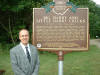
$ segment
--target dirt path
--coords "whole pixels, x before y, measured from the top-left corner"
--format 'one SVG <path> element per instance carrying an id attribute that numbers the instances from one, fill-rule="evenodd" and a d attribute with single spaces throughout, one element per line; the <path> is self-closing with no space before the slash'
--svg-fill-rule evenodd
<path id="1" fill-rule="evenodd" d="M 91 39 L 90 41 L 90 45 L 95 45 L 100 48 L 100 39 Z"/>

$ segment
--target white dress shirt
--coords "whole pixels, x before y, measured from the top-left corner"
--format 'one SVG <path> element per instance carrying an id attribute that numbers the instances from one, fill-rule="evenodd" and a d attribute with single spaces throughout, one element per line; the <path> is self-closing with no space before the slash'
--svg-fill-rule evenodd
<path id="1" fill-rule="evenodd" d="M 31 53 L 30 48 L 28 43 L 27 46 L 23 45 L 20 41 L 20 44 L 22 47 L 24 51 L 25 55 L 27 55 L 26 52 L 26 48 L 24 47 L 28 47 L 28 50 L 31 57 Z"/>

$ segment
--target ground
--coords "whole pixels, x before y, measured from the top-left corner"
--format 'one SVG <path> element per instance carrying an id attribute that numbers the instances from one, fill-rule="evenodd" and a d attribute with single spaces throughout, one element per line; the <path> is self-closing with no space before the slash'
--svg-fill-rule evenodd
<path id="1" fill-rule="evenodd" d="M 91 39 L 90 41 L 90 45 L 95 45 L 100 48 L 100 39 Z"/>

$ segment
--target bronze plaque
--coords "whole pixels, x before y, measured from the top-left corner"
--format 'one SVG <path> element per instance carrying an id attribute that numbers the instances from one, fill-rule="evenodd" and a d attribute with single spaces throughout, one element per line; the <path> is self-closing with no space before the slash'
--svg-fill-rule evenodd
<path id="1" fill-rule="evenodd" d="M 88 47 L 89 43 L 88 45 L 89 41 L 88 43 L 89 38 L 88 33 L 89 35 L 89 27 L 88 12 L 88 8 L 77 8 L 76 12 L 75 13 L 68 9 L 67 9 L 64 11 L 60 13 L 55 11 L 54 7 L 49 13 L 46 13 L 44 8 L 34 8 L 33 11 L 33 36 L 32 40 L 33 39 L 32 43 L 40 50 L 47 51 L 45 50 L 52 51 L 62 50 L 65 51 L 81 51 L 88 50 Z"/>

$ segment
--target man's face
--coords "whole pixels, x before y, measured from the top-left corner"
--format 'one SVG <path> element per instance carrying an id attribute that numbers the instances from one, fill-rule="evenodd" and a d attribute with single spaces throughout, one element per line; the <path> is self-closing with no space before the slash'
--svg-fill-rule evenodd
<path id="1" fill-rule="evenodd" d="M 29 41 L 29 32 L 26 30 L 21 30 L 19 33 L 19 38 L 21 42 L 25 45 L 27 45 Z"/>

